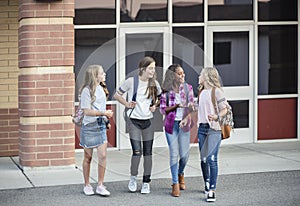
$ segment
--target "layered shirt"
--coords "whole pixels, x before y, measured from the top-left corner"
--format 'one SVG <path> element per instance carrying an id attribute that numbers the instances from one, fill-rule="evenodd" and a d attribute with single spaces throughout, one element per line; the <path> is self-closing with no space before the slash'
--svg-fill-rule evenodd
<path id="1" fill-rule="evenodd" d="M 183 113 L 182 118 L 183 120 L 190 112 L 190 108 L 188 106 L 193 105 L 194 99 L 194 95 L 192 86 L 188 84 L 184 83 L 179 86 L 179 90 L 180 100 L 182 107 L 183 108 L 178 108 L 168 113 L 166 113 L 166 109 L 167 107 L 171 107 L 176 105 L 176 95 L 175 91 L 172 90 L 168 92 L 164 92 L 161 96 L 160 103 L 160 110 L 161 114 L 165 115 L 164 124 L 166 133 L 172 134 L 173 130 L 174 123 L 178 109 L 183 109 Z M 189 117 L 188 121 L 187 126 L 182 129 L 185 131 L 189 131 L 191 126 L 191 118 Z M 187 89 L 185 89 L 185 84 L 186 84 Z M 167 97 L 168 94 L 168 98 Z"/>

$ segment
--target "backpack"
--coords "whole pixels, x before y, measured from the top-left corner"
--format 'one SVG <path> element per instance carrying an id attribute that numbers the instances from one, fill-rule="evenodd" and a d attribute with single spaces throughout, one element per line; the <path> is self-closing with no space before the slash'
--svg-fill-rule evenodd
<path id="1" fill-rule="evenodd" d="M 135 103 L 137 95 L 137 91 L 139 80 L 138 76 L 134 76 L 133 78 L 134 84 L 133 92 L 132 101 L 134 101 Z M 135 108 L 127 108 L 125 107 L 123 115 L 125 121 L 128 121 L 134 109 Z M 127 115 L 127 111 L 130 110 L 132 111 L 130 113 L 128 117 Z"/>
<path id="2" fill-rule="evenodd" d="M 72 121 L 75 125 L 80 126 L 82 125 L 82 121 L 84 117 L 84 113 L 82 109 L 81 110 L 81 106 L 80 95 L 79 96 L 79 104 L 75 112 L 72 116 Z"/>
<path id="3" fill-rule="evenodd" d="M 232 131 L 234 126 L 233 115 L 232 109 L 230 105 L 228 103 L 229 107 L 227 107 L 227 112 L 224 116 L 219 119 L 219 123 L 222 131 L 222 140 L 224 139 L 228 139 L 230 136 L 231 131 Z M 218 113 L 216 102 L 215 92 L 215 88 L 213 86 L 212 90 L 211 99 L 214 106 L 215 112 L 216 113 Z"/>

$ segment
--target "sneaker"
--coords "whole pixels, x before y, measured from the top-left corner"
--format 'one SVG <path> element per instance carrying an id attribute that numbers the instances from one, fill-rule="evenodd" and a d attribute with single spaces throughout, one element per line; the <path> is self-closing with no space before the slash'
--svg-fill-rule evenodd
<path id="1" fill-rule="evenodd" d="M 209 182 L 205 182 L 205 185 L 204 194 L 207 195 L 209 191 Z"/>
<path id="2" fill-rule="evenodd" d="M 96 193 L 102 196 L 110 196 L 110 193 L 102 183 L 100 186 L 97 186 Z"/>
<path id="3" fill-rule="evenodd" d="M 143 183 L 141 191 L 141 194 L 149 194 L 150 192 L 150 184 L 148 183 Z"/>
<path id="4" fill-rule="evenodd" d="M 135 192 L 137 189 L 137 180 L 136 182 L 137 176 L 131 176 L 130 179 L 128 186 L 128 188 L 131 192 Z"/>
<path id="5" fill-rule="evenodd" d="M 216 201 L 215 192 L 211 190 L 208 192 L 207 198 L 207 202 L 215 202 Z"/>
<path id="6" fill-rule="evenodd" d="M 83 190 L 84 194 L 88 196 L 93 195 L 94 195 L 94 191 L 92 186 L 90 185 L 86 185 L 88 186 L 84 186 Z"/>

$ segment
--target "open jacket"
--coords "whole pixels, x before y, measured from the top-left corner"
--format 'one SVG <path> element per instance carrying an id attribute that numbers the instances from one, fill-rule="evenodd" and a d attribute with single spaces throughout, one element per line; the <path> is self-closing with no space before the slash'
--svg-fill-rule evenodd
<path id="1" fill-rule="evenodd" d="M 166 113 L 166 108 L 168 107 L 175 106 L 176 103 L 175 100 L 176 93 L 172 90 L 168 92 L 164 92 L 161 96 L 160 101 L 160 110 L 161 114 L 165 115 L 164 124 L 166 133 L 172 134 L 173 130 L 174 123 L 176 115 L 176 109 L 168 113 Z M 193 104 L 194 99 L 194 95 L 192 86 L 188 84 L 187 85 L 187 94 L 186 94 L 184 86 L 187 83 L 181 84 L 179 88 L 179 92 L 181 99 L 182 104 L 184 108 L 183 117 L 184 120 L 187 116 L 188 120 L 187 125 L 181 129 L 185 132 L 186 132 L 190 130 L 190 129 L 193 125 L 192 119 L 191 118 L 189 114 L 188 118 L 187 115 L 191 112 L 188 106 L 190 102 L 191 103 Z M 168 99 L 168 103 L 167 104 L 167 99 Z M 167 97 L 168 94 L 168 98 Z"/>

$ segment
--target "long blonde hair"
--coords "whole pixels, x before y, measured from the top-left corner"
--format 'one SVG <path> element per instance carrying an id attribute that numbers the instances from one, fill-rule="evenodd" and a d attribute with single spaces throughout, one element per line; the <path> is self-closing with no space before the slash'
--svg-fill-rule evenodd
<path id="1" fill-rule="evenodd" d="M 201 74 L 203 75 L 204 79 L 207 83 L 209 86 L 219 88 L 221 89 L 221 82 L 219 74 L 216 68 L 214 67 L 206 67 L 202 69 Z M 199 85 L 198 91 L 198 95 L 204 88 L 204 85 Z"/>
<path id="2" fill-rule="evenodd" d="M 100 65 L 91 65 L 87 67 L 84 77 L 83 83 L 79 91 L 79 94 L 81 94 L 82 90 L 87 86 L 90 92 L 91 100 L 92 104 L 94 102 L 96 97 L 95 96 L 96 87 L 99 85 L 98 78 L 98 74 L 101 69 L 103 70 L 103 67 Z M 105 82 L 101 82 L 100 84 L 103 88 L 106 95 L 107 97 L 109 93 L 106 87 L 106 86 Z"/>

